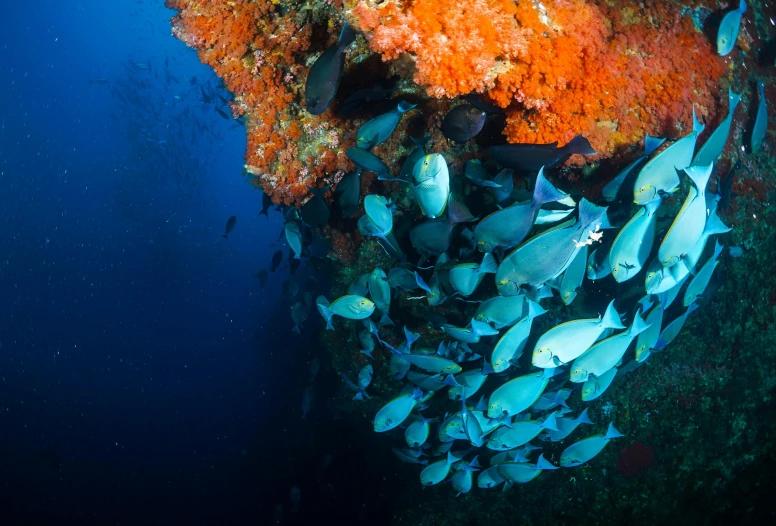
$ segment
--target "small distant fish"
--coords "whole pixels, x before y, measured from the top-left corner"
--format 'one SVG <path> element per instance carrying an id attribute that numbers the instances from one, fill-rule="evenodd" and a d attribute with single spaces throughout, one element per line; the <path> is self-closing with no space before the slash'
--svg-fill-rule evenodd
<path id="1" fill-rule="evenodd" d="M 404 101 L 400 101 L 396 109 L 369 120 L 358 129 L 356 134 L 358 147 L 367 150 L 379 145 L 389 138 L 402 118 L 403 114 L 413 109 L 416 105 Z"/>
<path id="2" fill-rule="evenodd" d="M 299 290 L 299 286 L 293 278 L 282 281 L 282 287 L 283 295 L 289 298 L 294 298 L 298 294 Z"/>
<path id="3" fill-rule="evenodd" d="M 557 142 L 549 144 L 511 144 L 500 146 L 491 146 L 488 150 L 489 157 L 501 166 L 521 171 L 538 172 L 542 167 L 550 168 L 558 164 L 574 154 L 587 155 L 592 155 L 596 154 L 587 139 L 581 135 L 578 135 L 562 147 L 558 147 Z"/>
<path id="4" fill-rule="evenodd" d="M 290 501 L 292 505 L 292 512 L 298 512 L 298 507 L 300 503 L 301 499 L 301 494 L 300 490 L 297 486 L 293 486 L 290 491 Z"/>
<path id="5" fill-rule="evenodd" d="M 344 69 L 344 51 L 355 39 L 356 35 L 346 22 L 342 29 L 337 43 L 329 48 L 321 54 L 310 69 L 307 78 L 305 88 L 305 98 L 307 111 L 311 114 L 318 115 L 324 112 L 330 105 L 337 93 Z"/>
<path id="6" fill-rule="evenodd" d="M 330 190 L 328 185 L 322 188 L 313 188 L 308 186 L 308 189 L 314 196 L 304 204 L 300 211 L 301 218 L 306 224 L 312 228 L 319 228 L 325 226 L 328 222 L 330 214 L 329 207 L 323 196 Z"/>
<path id="7" fill-rule="evenodd" d="M 259 213 L 259 215 L 265 215 L 268 219 L 268 213 L 273 204 L 271 197 L 266 193 L 262 193 L 262 209 Z"/>
<path id="8" fill-rule="evenodd" d="M 447 113 L 443 119 L 441 126 L 442 133 L 448 139 L 457 142 L 465 142 L 471 139 L 480 133 L 484 125 L 486 116 L 485 112 L 469 104 L 462 104 L 454 108 Z"/>
<path id="9" fill-rule="evenodd" d="M 568 447 L 561 453 L 560 461 L 561 467 L 575 467 L 583 464 L 590 460 L 599 454 L 610 440 L 624 436 L 610 423 L 607 432 L 603 434 L 594 435 L 581 440 Z"/>
<path id="10" fill-rule="evenodd" d="M 768 122 L 767 101 L 765 95 L 764 84 L 760 81 L 758 84 L 759 96 L 759 102 L 758 109 L 752 133 L 750 144 L 751 150 L 753 153 L 758 151 L 765 137 L 768 126 Z"/>
<path id="11" fill-rule="evenodd" d="M 228 220 L 225 227 L 225 234 L 222 235 L 223 238 L 227 238 L 228 240 L 228 234 L 231 233 L 234 228 L 236 224 L 236 216 L 231 216 Z"/>
<path id="12" fill-rule="evenodd" d="M 718 180 L 717 188 L 720 195 L 720 199 L 718 203 L 718 208 L 724 211 L 729 208 L 733 196 L 732 187 L 735 177 L 741 167 L 740 159 L 737 159 L 728 172 L 726 177 L 722 180 Z"/>
<path id="13" fill-rule="evenodd" d="M 312 408 L 314 402 L 315 394 L 313 385 L 308 385 L 305 389 L 303 393 L 302 404 L 302 408 L 303 412 L 302 419 L 306 419 L 308 414 Z"/>
<path id="14" fill-rule="evenodd" d="M 265 287 L 268 275 L 266 270 L 264 269 L 260 269 L 256 276 L 260 283 L 260 285 L 262 289 Z"/>
<path id="15" fill-rule="evenodd" d="M 746 13 L 747 7 L 745 0 L 740 0 L 739 7 L 726 13 L 720 24 L 716 41 L 718 54 L 721 56 L 725 56 L 729 54 L 735 46 L 738 36 L 742 15 Z"/>
<path id="16" fill-rule="evenodd" d="M 300 333 L 304 323 L 307 320 L 309 312 L 309 305 L 302 301 L 298 301 L 292 305 L 291 310 L 291 317 L 294 324 L 292 331 L 298 334 Z"/>
<path id="17" fill-rule="evenodd" d="M 293 251 L 295 259 L 300 259 L 302 252 L 302 238 L 299 223 L 296 221 L 290 221 L 286 223 L 284 228 L 286 240 Z"/>
<path id="18" fill-rule="evenodd" d="M 310 376 L 309 383 L 311 384 L 314 382 L 320 369 L 320 359 L 315 355 L 310 361 L 308 366 L 309 378 Z"/>
<path id="19" fill-rule="evenodd" d="M 232 117 L 222 110 L 218 108 L 215 108 L 215 110 L 220 116 L 226 120 L 231 120 Z"/>
<path id="20" fill-rule="evenodd" d="M 367 318 L 375 311 L 375 304 L 370 300 L 364 297 L 352 295 L 347 295 L 339 298 L 330 304 L 325 298 L 319 299 L 318 306 L 319 310 L 326 321 L 328 330 L 334 330 L 331 320 L 334 315 L 337 315 L 349 319 L 357 320 Z"/>
<path id="21" fill-rule="evenodd" d="M 273 254 L 271 262 L 272 264 L 271 268 L 271 272 L 275 272 L 275 271 L 281 263 L 282 259 L 283 256 L 282 251 L 278 250 Z"/>

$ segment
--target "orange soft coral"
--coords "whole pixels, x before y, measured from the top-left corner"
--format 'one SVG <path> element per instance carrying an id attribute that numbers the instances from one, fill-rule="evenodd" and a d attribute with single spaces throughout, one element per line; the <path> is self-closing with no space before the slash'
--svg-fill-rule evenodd
<path id="1" fill-rule="evenodd" d="M 320 131 L 325 128 L 323 117 L 313 117 L 302 112 L 294 102 L 306 69 L 298 64 L 297 55 L 308 49 L 312 30 L 311 25 L 299 26 L 296 11 L 290 10 L 282 14 L 275 10 L 274 2 L 245 0 L 197 2 L 192 0 L 167 0 L 167 6 L 178 11 L 172 22 L 174 35 L 197 51 L 201 61 L 212 67 L 223 80 L 226 88 L 236 96 L 230 107 L 235 117 L 244 116 L 247 130 L 246 170 L 253 176 L 252 182 L 260 186 L 277 202 L 298 205 L 310 195 L 307 186 L 317 186 L 316 180 L 339 168 L 348 167 L 347 158 L 325 148 L 321 151 Z M 304 129 L 299 124 L 301 120 L 308 122 Z"/>
<path id="2" fill-rule="evenodd" d="M 377 6 L 372 0 L 361 0 L 352 11 L 360 28 L 370 33 L 371 47 L 387 60 L 407 53 L 415 59 L 415 79 L 432 97 L 455 96 L 485 89 L 496 103 L 508 109 L 507 138 L 510 142 L 544 143 L 557 141 L 563 144 L 579 133 L 586 135 L 595 149 L 608 156 L 621 147 L 639 140 L 646 133 L 675 136 L 681 126 L 688 126 L 693 102 L 706 115 L 716 110 L 717 83 L 724 70 L 722 62 L 688 16 L 681 16 L 681 6 L 654 0 L 625 8 L 612 1 L 548 0 L 542 3 L 525 0 L 478 0 L 466 3 L 455 0 L 390 0 Z"/>

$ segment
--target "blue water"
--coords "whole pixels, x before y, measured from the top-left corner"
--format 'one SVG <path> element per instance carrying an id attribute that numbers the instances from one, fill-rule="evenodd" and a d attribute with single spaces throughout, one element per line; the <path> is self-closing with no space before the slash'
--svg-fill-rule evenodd
<path id="1" fill-rule="evenodd" d="M 151 1 L 9 2 L 0 21 L 0 374 L 0 515 L 15 523 L 144 524 L 252 524 L 268 522 L 276 505 L 285 504 L 286 521 L 299 521 L 305 512 L 290 516 L 287 493 L 294 484 L 302 488 L 302 504 L 313 502 L 311 476 L 326 453 L 336 453 L 323 441 L 316 442 L 315 425 L 334 430 L 324 397 L 319 396 L 309 420 L 301 421 L 301 394 L 307 382 L 307 361 L 318 352 L 316 316 L 312 312 L 301 337 L 292 335 L 289 305 L 280 299 L 282 281 L 289 277 L 286 248 L 278 239 L 283 223 L 279 212 L 260 217 L 261 195 L 243 176 L 244 129 L 214 111 L 222 102 L 203 103 L 201 89 L 226 96 L 213 72 L 199 63 L 195 53 L 170 35 L 169 10 Z M 255 276 L 278 248 L 284 250 L 284 262 L 262 291 Z M 221 237 L 228 216 L 237 215 L 237 225 L 228 240 Z M 302 282 L 310 271 L 303 266 L 297 274 Z M 359 502 L 347 504 L 350 515 L 360 508 Z"/>

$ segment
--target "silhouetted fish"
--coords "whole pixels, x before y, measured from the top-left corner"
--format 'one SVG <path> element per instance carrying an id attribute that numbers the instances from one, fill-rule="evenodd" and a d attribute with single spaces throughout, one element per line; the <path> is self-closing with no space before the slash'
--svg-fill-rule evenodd
<path id="1" fill-rule="evenodd" d="M 265 269 L 261 269 L 257 274 L 256 276 L 259 281 L 260 285 L 262 289 L 265 287 L 268 275 L 266 270 Z"/>
<path id="2" fill-rule="evenodd" d="M 462 104 L 454 108 L 445 115 L 441 127 L 442 132 L 447 139 L 459 142 L 464 142 L 476 136 L 483 128 L 485 121 L 486 113 L 469 104 Z"/>
<path id="3" fill-rule="evenodd" d="M 260 215 L 265 215 L 268 219 L 268 212 L 272 205 L 272 200 L 270 196 L 268 194 L 264 193 L 262 197 L 262 209 L 259 214 Z"/>
<path id="4" fill-rule="evenodd" d="M 278 250 L 273 254 L 272 259 L 272 263 L 271 272 L 275 272 L 275 271 L 280 264 L 283 256 L 282 251 Z"/>
<path id="5" fill-rule="evenodd" d="M 228 239 L 228 235 L 234 228 L 236 224 L 236 216 L 231 216 L 226 223 L 225 232 L 226 233 L 221 236 Z"/>
<path id="6" fill-rule="evenodd" d="M 591 155 L 596 154 L 587 139 L 581 135 L 578 135 L 563 147 L 557 147 L 557 142 L 549 144 L 512 144 L 497 146 L 493 146 L 488 149 L 488 154 L 492 160 L 505 167 L 523 171 L 537 171 L 543 167 L 549 168 L 558 164 L 572 154 Z"/>
<path id="7" fill-rule="evenodd" d="M 323 113 L 332 102 L 337 92 L 344 69 L 344 49 L 355 40 L 355 33 L 346 23 L 342 30 L 337 44 L 328 48 L 316 61 L 310 69 L 306 82 L 305 91 L 306 108 L 309 113 L 316 115 Z"/>
<path id="8" fill-rule="evenodd" d="M 294 255 L 293 250 L 289 249 L 289 263 L 290 271 L 291 275 L 294 275 L 301 263 L 301 259 L 295 258 Z"/>
<path id="9" fill-rule="evenodd" d="M 347 173 L 338 185 L 335 191 L 337 203 L 341 211 L 342 217 L 348 217 L 354 213 L 358 206 L 360 198 L 361 182 L 360 174 L 362 169 L 358 166 L 355 171 Z"/>
<path id="10" fill-rule="evenodd" d="M 322 227 L 328 223 L 330 212 L 328 205 L 323 197 L 329 189 L 328 185 L 322 188 L 313 188 L 308 186 L 308 188 L 314 196 L 302 206 L 300 213 L 302 220 L 309 226 L 313 228 Z"/>

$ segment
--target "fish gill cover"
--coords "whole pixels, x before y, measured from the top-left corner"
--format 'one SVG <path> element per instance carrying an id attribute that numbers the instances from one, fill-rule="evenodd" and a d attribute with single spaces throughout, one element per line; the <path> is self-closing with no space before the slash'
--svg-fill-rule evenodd
<path id="1" fill-rule="evenodd" d="M 745 228 L 767 228 L 752 210 L 766 205 L 774 187 L 766 158 L 741 149 L 750 122 L 733 114 L 730 132 L 715 134 L 714 165 L 692 166 L 693 156 L 724 120 L 728 87 L 752 104 L 759 100 L 748 81 L 767 78 L 749 51 L 754 37 L 727 26 L 741 50 L 721 58 L 706 30 L 719 10 L 715 2 L 617 2 L 481 0 L 210 1 L 166 0 L 174 10 L 173 34 L 197 51 L 236 96 L 229 106 L 247 130 L 246 173 L 277 203 L 299 208 L 311 199 L 331 199 L 343 179 L 359 186 L 358 203 L 336 206 L 314 233 L 331 241 L 330 258 L 340 261 L 329 298 L 320 295 L 315 304 L 329 326 L 322 339 L 349 392 L 338 404 L 393 438 L 396 457 L 417 466 L 417 486 L 449 482 L 455 495 L 551 477 L 553 483 L 595 499 L 596 492 L 612 483 L 612 440 L 625 441 L 621 472 L 634 477 L 660 463 L 660 453 L 645 436 L 636 448 L 631 433 L 655 418 L 673 419 L 658 432 L 697 445 L 689 424 L 701 412 L 739 407 L 709 394 L 736 381 L 723 351 L 708 346 L 714 335 L 694 321 L 707 306 L 730 338 L 736 331 L 730 313 L 771 324 L 776 294 L 772 280 L 761 280 L 764 311 L 743 312 L 727 300 L 716 306 L 711 298 L 724 281 L 717 268 L 731 262 L 715 244 L 734 225 L 737 244 Z M 558 188 L 555 202 L 543 202 L 528 231 L 508 247 L 480 244 L 473 233 L 489 214 L 528 203 L 539 170 Z M 487 121 L 475 138 L 454 144 L 441 130 L 445 115 L 464 97 Z M 712 178 L 743 158 L 748 177 L 731 185 L 744 199 L 728 209 L 730 187 Z M 477 308 L 497 298 L 518 298 L 508 324 L 496 324 Z M 363 89 L 387 90 L 390 85 L 395 99 L 363 97 L 364 105 L 338 116 L 338 104 Z M 751 257 L 761 279 L 773 268 L 773 246 Z M 294 227 L 296 255 L 307 259 L 298 216 L 290 209 L 286 221 Z M 762 92 L 755 144 L 767 133 L 767 92 Z M 602 200 L 601 189 L 635 158 L 614 194 Z M 539 508 L 572 513 L 538 494 L 522 494 Z M 480 178 L 463 177 L 465 162 L 482 161 Z M 501 147 L 498 162 L 487 149 L 505 142 L 521 146 L 513 154 Z M 738 333 L 735 353 L 746 353 L 741 340 L 760 341 L 760 335 Z M 460 272 L 467 272 L 465 295 L 450 282 Z M 398 268 L 411 277 L 400 287 L 389 277 Z M 381 140 L 358 140 L 358 129 L 373 131 Z M 541 159 L 551 163 L 515 174 L 510 167 L 533 166 Z M 647 136 L 669 138 L 665 147 L 650 146 Z M 362 205 L 369 197 L 382 203 L 378 213 Z M 692 365 L 671 363 L 675 355 L 687 355 Z M 589 467 L 605 456 L 610 470 Z M 690 469 L 706 469 L 702 460 L 687 460 Z M 519 226 L 490 221 L 499 232 Z M 615 505 L 597 500 L 590 513 Z M 597 418 L 588 419 L 585 403 L 595 407 Z M 410 151 L 415 167 L 402 167 Z M 563 476 L 546 471 L 575 468 Z M 509 155 L 519 156 L 522 164 L 510 164 Z"/>

